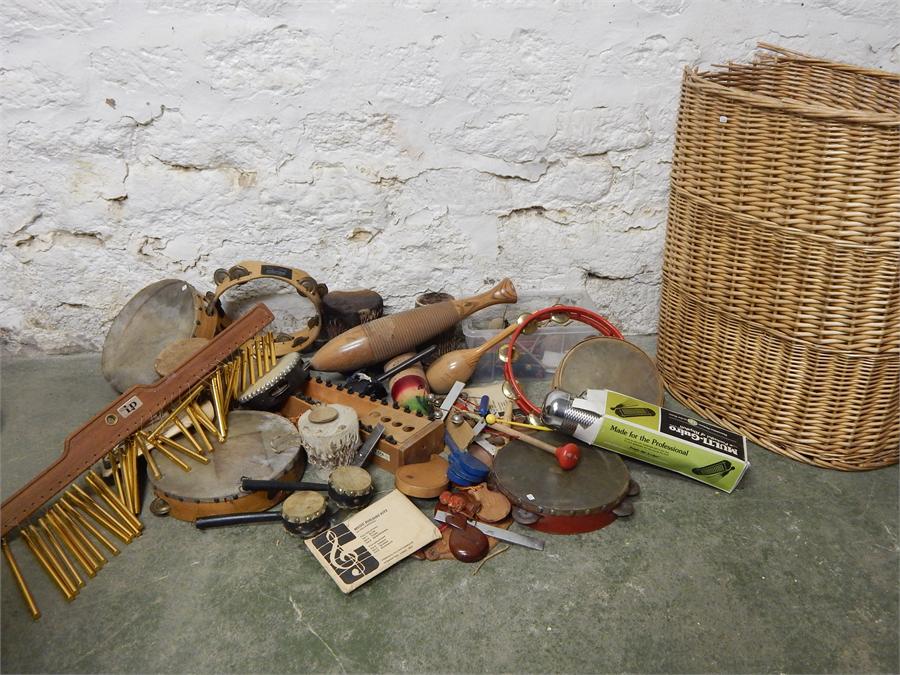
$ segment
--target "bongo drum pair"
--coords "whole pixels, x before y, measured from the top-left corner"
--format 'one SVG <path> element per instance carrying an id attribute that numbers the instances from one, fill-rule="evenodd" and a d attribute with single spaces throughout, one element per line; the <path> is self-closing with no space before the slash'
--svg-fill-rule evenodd
<path id="1" fill-rule="evenodd" d="M 308 320 L 307 325 L 290 334 L 282 333 L 275 336 L 275 356 L 281 356 L 310 347 L 320 332 L 322 297 L 327 289 L 302 270 L 255 261 L 244 261 L 227 270 L 219 268 L 214 275 L 216 290 L 203 296 L 195 287 L 181 280 L 166 279 L 147 286 L 130 299 L 115 318 L 104 341 L 101 364 L 103 375 L 120 393 L 137 384 L 149 384 L 176 367 L 231 321 L 222 308 L 220 299 L 228 290 L 259 279 L 271 279 L 290 285 L 313 305 L 317 316 Z"/>

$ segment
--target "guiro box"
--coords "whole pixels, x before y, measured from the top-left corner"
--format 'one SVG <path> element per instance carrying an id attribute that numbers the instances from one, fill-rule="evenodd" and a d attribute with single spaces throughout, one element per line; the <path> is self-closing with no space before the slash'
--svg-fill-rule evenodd
<path id="1" fill-rule="evenodd" d="M 593 413 L 596 419 L 589 427 L 579 425 L 573 435 L 580 440 L 675 472 L 729 493 L 733 491 L 749 467 L 745 437 L 738 434 L 701 420 L 608 390 L 590 390 L 572 401 L 572 406 Z"/>

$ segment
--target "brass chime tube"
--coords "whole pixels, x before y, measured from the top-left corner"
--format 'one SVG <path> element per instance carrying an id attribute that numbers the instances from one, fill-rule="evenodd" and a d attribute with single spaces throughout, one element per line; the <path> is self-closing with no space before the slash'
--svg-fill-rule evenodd
<path id="1" fill-rule="evenodd" d="M 45 560 L 55 573 L 54 579 L 58 581 L 68 592 L 66 596 L 67 601 L 73 599 L 78 592 L 78 588 L 72 580 L 68 578 L 61 564 L 55 557 L 47 544 L 43 539 L 38 530 L 32 525 L 22 531 L 23 535 L 27 533 L 32 538 L 32 542 L 42 554 Z"/>
<path id="2" fill-rule="evenodd" d="M 31 536 L 24 528 L 21 534 L 28 548 L 63 595 L 67 601 L 73 600 L 75 596 L 62 581 L 57 573 L 44 556 Z"/>
<path id="3" fill-rule="evenodd" d="M 65 506 L 67 511 L 76 509 L 80 509 L 120 539 L 123 543 L 127 544 L 131 542 L 135 536 L 130 530 L 123 527 L 115 516 L 111 515 L 92 499 L 82 499 L 74 494 L 67 493 L 63 498 L 63 506 Z"/>
<path id="4" fill-rule="evenodd" d="M 38 520 L 39 525 L 56 554 L 63 567 L 65 572 L 70 580 L 73 580 L 77 588 L 83 588 L 85 583 L 65 554 L 57 538 L 48 525 L 48 521 L 46 517 Z"/>
<path id="5" fill-rule="evenodd" d="M 139 447 L 141 453 L 144 457 L 146 461 L 148 469 L 153 477 L 158 480 L 163 476 L 156 461 L 152 456 L 151 450 L 148 446 L 143 435 L 138 433 L 135 438 L 135 442 Z"/>
<path id="6" fill-rule="evenodd" d="M 213 403 L 215 418 L 216 432 L 219 442 L 224 442 L 227 434 L 227 426 L 225 418 L 226 410 L 224 409 L 221 390 L 221 382 L 220 371 L 216 370 L 210 382 L 210 390 Z"/>
<path id="7" fill-rule="evenodd" d="M 6 539 L 2 539 L 2 550 L 14 579 L 33 619 L 37 620 L 41 617 L 41 613 L 15 559 L 11 549 Z"/>
<path id="8" fill-rule="evenodd" d="M 95 570 L 102 568 L 107 562 L 106 558 L 78 526 L 74 520 L 63 514 L 64 521 L 69 528 L 71 533 L 91 562 Z"/>
<path id="9" fill-rule="evenodd" d="M 175 424 L 181 434 L 183 435 L 199 454 L 203 455 L 204 451 L 185 425 L 176 417 Z"/>
<path id="10" fill-rule="evenodd" d="M 158 437 L 155 441 L 147 438 L 147 442 L 155 449 L 165 456 L 170 461 L 175 464 L 184 471 L 187 472 L 191 471 L 191 467 L 185 462 L 175 455 L 167 448 L 162 445 L 159 441 L 162 437 Z"/>
<path id="11" fill-rule="evenodd" d="M 125 533 L 127 536 L 127 542 L 129 543 L 140 534 L 115 506 L 115 499 L 110 499 L 101 493 L 97 493 L 100 497 L 107 505 L 109 510 L 104 509 L 99 502 L 95 501 L 91 496 L 86 496 L 79 502 L 86 507 L 93 513 L 103 513 L 104 517 L 117 527 L 119 533 Z M 96 491 L 95 486 L 91 488 Z"/>
<path id="12" fill-rule="evenodd" d="M 143 524 L 119 502 L 114 494 L 98 475 L 91 470 L 86 474 L 86 478 L 98 493 L 103 496 L 111 508 L 117 511 L 133 530 L 138 534 L 143 530 Z"/>
<path id="13" fill-rule="evenodd" d="M 212 452 L 213 448 L 207 436 L 204 428 L 194 411 L 193 406 L 189 406 L 186 411 L 191 421 L 194 431 L 199 437 L 201 442 L 207 453 Z"/>
<path id="14" fill-rule="evenodd" d="M 118 452 L 115 450 L 108 455 L 108 456 L 112 471 L 112 475 L 116 490 L 121 499 L 125 499 L 125 491 L 119 466 L 120 465 Z"/>
<path id="15" fill-rule="evenodd" d="M 83 515 L 73 508 L 69 514 L 74 522 L 75 521 L 87 530 L 110 551 L 113 556 L 118 555 L 120 551 L 102 532 L 89 521 L 87 517 Z"/>
<path id="16" fill-rule="evenodd" d="M 83 549 L 73 533 L 71 532 L 70 521 L 65 518 L 65 514 L 59 513 L 56 505 L 48 512 L 47 516 L 53 528 L 59 535 L 78 563 L 84 570 L 88 577 L 94 577 L 99 568 L 90 557 L 89 553 Z"/>
<path id="17" fill-rule="evenodd" d="M 199 404 L 193 403 L 192 408 L 199 422 L 210 434 L 217 435 L 217 430 L 212 421 Z"/>
<path id="18" fill-rule="evenodd" d="M 192 459 L 203 464 L 209 464 L 209 459 L 205 456 L 192 450 L 184 445 L 165 437 L 161 436 L 156 439 L 157 443 L 167 446 L 172 449 L 176 450 L 186 455 Z"/>
<path id="19" fill-rule="evenodd" d="M 148 436 L 152 439 L 160 433 L 165 431 L 170 426 L 172 419 L 178 415 L 189 405 L 190 405 L 203 390 L 203 385 L 201 384 L 195 387 L 182 402 L 171 411 L 163 421 L 159 423 L 156 427 Z"/>

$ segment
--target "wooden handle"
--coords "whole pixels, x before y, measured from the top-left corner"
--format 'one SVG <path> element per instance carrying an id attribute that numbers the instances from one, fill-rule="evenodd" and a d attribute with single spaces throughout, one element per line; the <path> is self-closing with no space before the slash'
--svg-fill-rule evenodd
<path id="1" fill-rule="evenodd" d="M 491 290 L 470 298 L 433 304 L 382 317 L 353 328 L 325 344 L 310 361 L 313 370 L 347 372 L 386 361 L 399 354 L 414 350 L 416 346 L 425 342 L 456 324 L 459 320 L 480 309 L 499 303 L 516 302 L 517 296 L 512 281 L 506 278 Z"/>
<path id="2" fill-rule="evenodd" d="M 517 293 L 512 281 L 508 278 L 504 278 L 495 286 L 491 289 L 481 294 L 464 299 L 451 301 L 456 308 L 460 319 L 464 318 L 479 310 L 496 304 L 507 303 L 513 303 L 518 300 Z"/>
<path id="3" fill-rule="evenodd" d="M 2 516 L 2 534 L 5 535 L 72 482 L 120 443 L 150 422 L 154 416 L 189 391 L 246 341 L 255 335 L 275 318 L 264 304 L 259 304 L 247 314 L 232 324 L 186 361 L 173 373 L 150 385 L 139 385 L 131 388 L 66 439 L 63 455 L 4 502 L 0 508 Z"/>
<path id="4" fill-rule="evenodd" d="M 528 434 L 524 433 L 505 425 L 499 424 L 487 425 L 494 430 L 513 437 L 535 447 L 545 451 L 551 454 L 556 454 L 556 447 L 539 440 Z"/>
<path id="5" fill-rule="evenodd" d="M 519 325 L 514 323 L 503 330 L 499 333 L 482 344 L 471 349 L 478 355 L 479 358 L 486 352 L 511 335 Z"/>

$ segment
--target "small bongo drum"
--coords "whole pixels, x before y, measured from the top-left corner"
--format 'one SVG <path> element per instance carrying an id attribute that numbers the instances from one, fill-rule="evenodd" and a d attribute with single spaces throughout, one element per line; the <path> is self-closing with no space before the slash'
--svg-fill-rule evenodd
<path id="1" fill-rule="evenodd" d="M 370 503 L 373 493 L 373 484 L 370 474 L 364 468 L 353 466 L 339 466 L 332 471 L 329 477 L 328 488 L 329 496 L 335 504 L 341 508 L 353 510 L 362 508 Z"/>
<path id="2" fill-rule="evenodd" d="M 570 471 L 562 470 L 553 456 L 535 447 L 514 439 L 498 451 L 492 469 L 491 482 L 496 489 L 508 498 L 515 508 L 513 518 L 540 531 L 555 534 L 583 533 L 601 528 L 616 520 L 614 509 L 628 496 L 631 485 L 629 471 L 623 461 L 618 455 L 578 442 L 581 458 L 577 467 Z M 572 441 L 571 437 L 559 432 L 538 432 L 536 437 L 555 447 Z"/>
<path id="3" fill-rule="evenodd" d="M 165 279 L 145 287 L 129 300 L 115 318 L 107 334 L 102 350 L 101 367 L 104 376 L 120 393 L 137 384 L 150 384 L 159 379 L 155 366 L 156 359 L 165 348 L 174 342 L 194 337 L 211 339 L 217 330 L 220 316 L 216 313 L 206 314 L 204 299 L 193 286 L 181 280 Z"/>
<path id="4" fill-rule="evenodd" d="M 281 514 L 285 528 L 293 534 L 306 538 L 312 537 L 327 529 L 329 522 L 327 511 L 327 503 L 325 497 L 318 492 L 310 491 L 301 491 L 292 494 L 283 502 Z"/>
<path id="5" fill-rule="evenodd" d="M 263 511 L 282 501 L 287 493 L 282 491 L 273 493 L 261 492 L 246 493 L 241 488 L 242 476 L 263 480 L 296 480 L 305 471 L 306 455 L 301 447 L 299 433 L 290 421 L 274 413 L 236 409 L 228 415 L 228 438 L 221 444 L 214 436 L 209 438 L 214 451 L 208 455 L 209 463 L 192 466 L 191 472 L 184 472 L 161 454 L 154 455 L 162 473 L 161 479 L 150 478 L 155 495 L 170 505 L 170 515 L 180 520 L 193 521 L 202 516 L 248 512 Z"/>
<path id="6" fill-rule="evenodd" d="M 589 389 L 607 389 L 661 406 L 664 401 L 664 383 L 652 358 L 636 346 L 624 340 L 605 336 L 592 336 L 577 343 L 566 353 L 554 375 L 552 386 L 577 396 Z"/>

